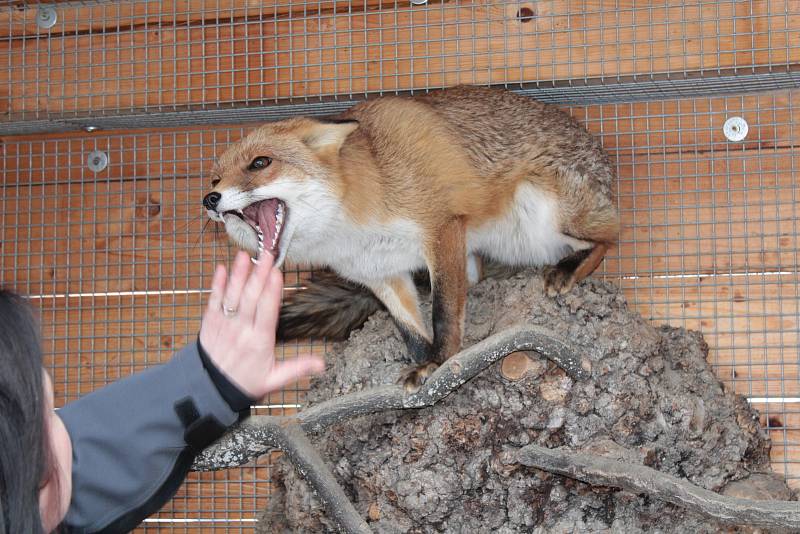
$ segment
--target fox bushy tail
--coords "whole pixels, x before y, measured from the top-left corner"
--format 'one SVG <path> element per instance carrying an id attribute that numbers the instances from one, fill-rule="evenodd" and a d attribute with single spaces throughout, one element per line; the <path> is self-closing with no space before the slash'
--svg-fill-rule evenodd
<path id="1" fill-rule="evenodd" d="M 277 341 L 287 341 L 299 339 L 326 339 L 330 341 L 343 341 L 348 339 L 351 332 L 362 327 L 371 315 L 386 308 L 368 288 L 342 278 L 329 270 L 315 272 L 314 278 L 306 283 L 305 289 L 286 294 L 281 309 L 277 333 Z M 506 266 L 495 262 L 483 260 L 483 277 L 504 278 L 513 275 L 520 268 Z M 430 292 L 430 281 L 427 271 L 414 272 L 414 281 L 421 296 Z"/>
<path id="2" fill-rule="evenodd" d="M 286 294 L 281 309 L 276 339 L 283 341 L 298 339 L 326 339 L 332 341 L 342 341 L 348 339 L 350 332 L 361 327 L 372 314 L 385 307 L 366 287 L 346 280 L 329 271 L 316 272 L 314 279 L 307 282 L 305 289 Z"/>

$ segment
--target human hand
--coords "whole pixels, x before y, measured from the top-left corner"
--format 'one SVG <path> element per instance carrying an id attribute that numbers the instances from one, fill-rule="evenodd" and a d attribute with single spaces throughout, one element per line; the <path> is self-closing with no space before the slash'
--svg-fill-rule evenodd
<path id="1" fill-rule="evenodd" d="M 234 260 L 229 281 L 223 264 L 218 266 L 214 275 L 208 306 L 203 316 L 199 335 L 200 343 L 217 368 L 223 373 L 250 398 L 259 399 L 305 376 L 322 372 L 325 363 L 318 357 L 302 357 L 276 362 L 274 353 L 276 329 L 279 313 L 283 281 L 281 272 L 273 266 L 272 254 L 262 254 L 256 267 L 251 272 L 249 255 L 240 251 Z"/>

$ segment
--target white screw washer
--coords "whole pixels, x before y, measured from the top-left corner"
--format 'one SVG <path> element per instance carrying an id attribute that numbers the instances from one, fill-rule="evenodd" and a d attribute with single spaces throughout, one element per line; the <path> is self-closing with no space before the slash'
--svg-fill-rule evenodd
<path id="1" fill-rule="evenodd" d="M 736 142 L 744 140 L 748 134 L 749 126 L 745 119 L 737 116 L 728 118 L 724 124 L 723 131 L 726 138 L 730 141 Z"/>
<path id="2" fill-rule="evenodd" d="M 107 167 L 108 163 L 108 157 L 106 153 L 100 150 L 96 150 L 91 152 L 88 156 L 87 160 L 87 164 L 88 168 L 96 173 L 103 171 Z"/>
<path id="3" fill-rule="evenodd" d="M 40 6 L 37 11 L 36 22 L 38 27 L 42 29 L 50 29 L 56 24 L 57 20 L 57 11 L 53 7 L 49 6 Z"/>

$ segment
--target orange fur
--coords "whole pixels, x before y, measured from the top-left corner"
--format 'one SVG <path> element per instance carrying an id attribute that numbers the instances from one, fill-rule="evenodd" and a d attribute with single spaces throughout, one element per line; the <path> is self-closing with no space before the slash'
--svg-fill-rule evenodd
<path id="1" fill-rule="evenodd" d="M 330 122 L 301 117 L 264 125 L 225 151 L 213 171 L 219 180 L 215 192 L 235 191 L 244 197 L 259 188 L 269 195 L 273 183 L 307 192 L 288 203 L 289 221 L 305 212 L 304 228 L 316 228 L 315 232 L 340 232 L 314 240 L 305 234 L 307 256 L 298 261 L 322 262 L 345 277 L 368 286 L 401 321 L 427 340 L 431 339 L 423 325 L 409 271 L 390 272 L 398 263 L 409 269 L 427 266 L 434 289 L 434 336 L 432 341 L 437 361 L 450 356 L 460 348 L 466 289 L 465 256 L 469 253 L 493 252 L 468 248 L 469 237 L 522 210 L 521 221 L 536 220 L 531 206 L 553 211 L 554 241 L 580 250 L 593 249 L 583 262 L 566 262 L 569 280 L 578 280 L 592 272 L 616 237 L 620 226 L 612 200 L 613 167 L 597 141 L 571 117 L 554 108 L 503 90 L 461 86 L 417 97 L 384 97 L 360 103 Z M 247 169 L 249 162 L 260 155 L 274 158 L 270 167 L 256 173 Z M 319 209 L 337 214 L 328 221 L 317 220 L 307 198 L 321 199 Z M 330 259 L 322 254 L 331 239 L 341 239 L 341 247 L 330 248 Z M 359 239 L 366 243 L 360 252 L 344 251 Z M 518 232 L 536 235 L 544 229 L 519 227 Z M 363 268 L 374 261 L 377 272 Z M 397 249 L 396 263 L 387 251 Z M 350 256 L 338 258 L 340 248 Z"/>
<path id="2" fill-rule="evenodd" d="M 434 361 L 438 364 L 460 350 L 464 323 L 465 303 L 467 288 L 466 266 L 465 225 L 463 218 L 457 217 L 444 223 L 437 231 L 435 241 L 427 243 L 428 257 L 428 264 L 432 274 L 431 278 L 434 313 Z"/>

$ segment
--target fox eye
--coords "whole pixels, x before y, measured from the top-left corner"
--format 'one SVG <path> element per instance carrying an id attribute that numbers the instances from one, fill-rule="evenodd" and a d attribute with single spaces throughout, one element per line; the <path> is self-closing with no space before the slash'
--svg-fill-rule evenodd
<path id="1" fill-rule="evenodd" d="M 260 170 L 265 168 L 272 163 L 272 159 L 265 156 L 261 156 L 254 159 L 249 166 L 248 169 L 252 171 Z"/>
<path id="2" fill-rule="evenodd" d="M 213 179 L 211 182 L 212 187 L 215 187 L 221 181 L 218 177 L 217 179 Z"/>

